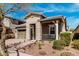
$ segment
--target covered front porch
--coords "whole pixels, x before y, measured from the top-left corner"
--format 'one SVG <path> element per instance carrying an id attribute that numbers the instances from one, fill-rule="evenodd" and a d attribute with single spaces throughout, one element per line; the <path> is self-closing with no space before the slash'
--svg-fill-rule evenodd
<path id="1" fill-rule="evenodd" d="M 43 21 L 36 23 L 32 24 L 28 24 L 26 33 L 27 35 L 26 39 L 29 38 L 29 40 L 36 40 L 34 39 L 38 40 L 42 40 L 43 38 L 43 40 L 48 39 L 53 39 L 51 40 L 55 39 L 58 40 L 59 38 L 59 33 L 62 32 L 62 31 L 64 27 L 61 26 L 65 26 L 61 24 L 63 23 L 61 23 L 57 20 L 55 21 Z M 29 25 L 29 29 L 28 27 Z M 28 37 L 28 35 L 29 35 L 29 36 Z"/>
<path id="2" fill-rule="evenodd" d="M 55 24 L 51 22 L 46 22 L 48 23 L 44 22 L 42 24 L 42 38 L 43 40 L 47 40 L 50 39 L 48 40 L 53 39 L 51 40 L 56 39 L 56 34 L 59 34 L 57 33 L 56 32 L 56 25 Z"/>
<path id="3" fill-rule="evenodd" d="M 42 39 L 45 40 L 54 40 L 54 39 L 58 40 L 59 38 L 59 36 L 58 36 L 61 31 L 61 28 L 59 27 L 61 27 L 58 21 L 43 21 L 41 22 L 42 26 Z"/>

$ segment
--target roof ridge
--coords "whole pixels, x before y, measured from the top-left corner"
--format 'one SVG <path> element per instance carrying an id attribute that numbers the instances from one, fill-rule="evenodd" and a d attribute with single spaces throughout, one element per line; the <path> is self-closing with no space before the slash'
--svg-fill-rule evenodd
<path id="1" fill-rule="evenodd" d="M 27 14 L 24 19 L 27 17 L 31 14 L 36 14 L 40 15 L 44 17 L 47 17 L 43 14 L 38 12 L 31 12 Z"/>
<path id="2" fill-rule="evenodd" d="M 65 17 L 61 15 L 56 15 L 58 16 L 49 16 L 45 18 L 56 17 Z"/>

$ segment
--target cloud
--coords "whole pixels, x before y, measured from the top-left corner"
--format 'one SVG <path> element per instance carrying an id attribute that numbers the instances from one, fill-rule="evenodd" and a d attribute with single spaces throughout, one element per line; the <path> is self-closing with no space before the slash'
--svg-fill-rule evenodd
<path id="1" fill-rule="evenodd" d="M 74 4 L 68 9 L 70 13 L 71 12 L 79 12 L 79 4 L 77 3 L 75 4 Z"/>
<path id="2" fill-rule="evenodd" d="M 42 7 L 37 5 L 32 8 L 29 8 L 33 11 L 40 12 L 40 13 L 53 12 L 67 12 L 71 13 L 74 12 L 78 12 L 79 10 L 79 4 L 71 4 L 70 7 L 65 6 L 61 5 L 61 4 L 57 6 L 56 4 L 50 4 L 46 7 L 48 8 L 44 8 Z"/>
<path id="3" fill-rule="evenodd" d="M 34 3 L 32 7 L 31 4 L 28 7 L 25 5 L 22 7 L 22 10 L 18 10 L 18 12 L 15 12 L 15 13 L 10 13 L 10 14 L 8 14 L 8 16 L 11 16 L 15 18 L 18 18 L 18 19 L 23 19 L 24 15 L 26 15 L 27 12 L 38 12 L 43 14 L 47 13 L 48 15 L 51 13 L 52 13 L 52 15 L 55 15 L 56 14 L 57 15 L 60 12 L 60 14 L 63 14 L 64 12 L 65 16 L 69 17 L 67 18 L 67 25 L 69 26 L 69 28 L 75 28 L 79 24 L 79 17 L 78 17 L 78 14 L 75 14 L 75 12 L 79 12 L 79 4 L 75 3 L 74 4 L 70 4 L 70 5 L 66 4 L 65 5 L 64 4 L 53 4 L 53 3 L 52 4 L 42 4 L 43 6 L 39 6 L 39 4 L 37 4 L 35 5 Z M 57 12 L 53 14 L 53 12 Z M 11 5 L 8 5 L 11 6 Z M 8 7 L 9 8 L 9 7 Z M 23 11 L 23 12 L 22 12 Z M 57 14 L 56 13 L 57 13 Z M 77 16 L 77 17 L 76 16 Z"/>
<path id="4" fill-rule="evenodd" d="M 79 18 L 78 17 L 70 16 L 72 17 L 68 17 L 67 20 L 67 24 L 69 27 L 70 28 L 76 28 L 79 24 Z"/>
<path id="5" fill-rule="evenodd" d="M 48 13 L 52 12 L 56 12 L 60 13 L 58 12 L 62 13 L 66 13 L 70 15 L 67 15 L 67 24 L 69 27 L 70 28 L 76 28 L 78 26 L 79 22 L 79 17 L 75 17 L 78 15 L 74 15 L 72 16 L 69 14 L 74 14 L 75 12 L 79 12 L 79 4 L 71 4 L 66 6 L 65 4 L 65 6 L 62 4 L 63 5 L 59 4 L 61 5 L 51 4 L 47 4 L 49 5 L 45 8 L 44 8 L 41 6 L 39 6 L 37 5 L 30 9 L 33 11 L 36 11 L 42 13 Z"/>

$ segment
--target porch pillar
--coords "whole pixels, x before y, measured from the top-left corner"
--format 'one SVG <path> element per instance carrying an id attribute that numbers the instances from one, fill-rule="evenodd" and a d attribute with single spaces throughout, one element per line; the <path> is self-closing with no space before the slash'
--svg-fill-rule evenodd
<path id="1" fill-rule="evenodd" d="M 41 40 L 42 38 L 42 27 L 40 22 L 37 22 L 36 25 L 36 40 Z"/>
<path id="2" fill-rule="evenodd" d="M 26 41 L 29 40 L 30 40 L 30 24 L 27 23 L 26 26 Z"/>
<path id="3" fill-rule="evenodd" d="M 56 32 L 55 30 L 56 37 L 56 40 L 58 40 L 58 21 L 57 20 L 55 24 L 56 28 Z"/>
<path id="4" fill-rule="evenodd" d="M 65 32 L 65 23 L 63 21 L 62 26 L 62 32 Z"/>

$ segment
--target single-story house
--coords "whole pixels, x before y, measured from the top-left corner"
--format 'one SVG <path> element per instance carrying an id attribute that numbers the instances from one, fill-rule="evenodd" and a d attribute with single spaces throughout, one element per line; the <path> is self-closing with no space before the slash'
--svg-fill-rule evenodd
<path id="1" fill-rule="evenodd" d="M 58 40 L 59 38 L 60 31 L 61 32 L 65 32 L 67 30 L 66 27 L 66 18 L 63 16 L 57 16 L 47 17 L 39 13 L 31 12 L 33 13 L 29 13 L 25 18 L 25 22 L 24 23 L 20 23 L 16 28 L 17 30 L 16 34 L 17 34 L 15 37 L 17 36 L 17 39 L 21 39 L 30 40 L 43 40 L 50 39 L 54 39 Z"/>
<path id="2" fill-rule="evenodd" d="M 25 18 L 26 22 L 26 40 L 40 40 L 44 39 L 42 40 L 47 39 L 54 39 L 58 40 L 59 38 L 60 31 L 61 32 L 65 32 L 66 30 L 66 18 L 63 16 L 59 16 L 47 17 L 39 13 L 31 12 L 33 13 L 29 13 Z"/>

